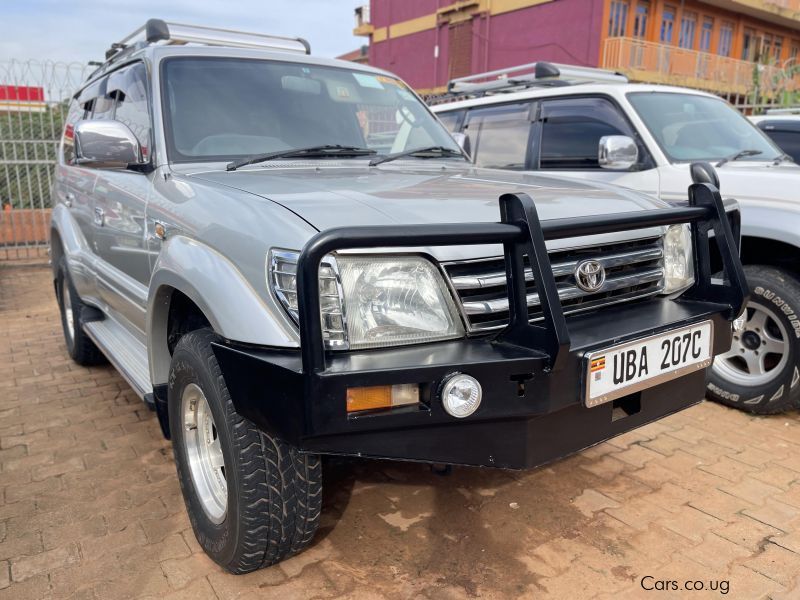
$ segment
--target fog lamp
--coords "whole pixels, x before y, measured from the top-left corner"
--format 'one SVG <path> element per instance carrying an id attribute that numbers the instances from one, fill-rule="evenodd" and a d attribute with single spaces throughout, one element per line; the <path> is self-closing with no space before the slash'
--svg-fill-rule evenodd
<path id="1" fill-rule="evenodd" d="M 399 385 L 347 388 L 347 413 L 366 410 L 379 409 L 419 403 L 419 386 L 415 384 L 403 384 Z"/>
<path id="2" fill-rule="evenodd" d="M 482 398 L 482 389 L 480 384 L 475 378 L 465 374 L 457 373 L 450 376 L 445 381 L 441 389 L 441 398 L 445 411 L 452 416 L 458 418 L 464 418 L 474 413 L 480 405 Z"/>

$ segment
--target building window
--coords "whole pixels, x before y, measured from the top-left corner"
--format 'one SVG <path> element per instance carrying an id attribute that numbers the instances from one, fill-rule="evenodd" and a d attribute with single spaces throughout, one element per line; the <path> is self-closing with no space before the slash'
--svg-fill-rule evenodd
<path id="1" fill-rule="evenodd" d="M 634 27 L 633 36 L 637 38 L 645 38 L 646 36 L 648 18 L 650 5 L 649 1 L 640 0 L 637 5 L 634 23 Z"/>
<path id="2" fill-rule="evenodd" d="M 673 35 L 675 16 L 675 9 L 670 6 L 665 6 L 663 10 L 660 37 L 660 42 L 671 44 Z"/>
<path id="3" fill-rule="evenodd" d="M 773 56 L 776 63 L 780 64 L 782 59 L 783 37 L 781 36 L 775 36 L 773 46 Z"/>
<path id="4" fill-rule="evenodd" d="M 761 62 L 767 62 L 771 59 L 772 39 L 772 35 L 764 33 L 761 37 L 761 46 L 757 58 Z"/>
<path id="5" fill-rule="evenodd" d="M 743 39 L 742 54 L 741 58 L 744 60 L 751 61 L 755 59 L 755 30 L 748 28 L 744 29 Z"/>
<path id="6" fill-rule="evenodd" d="M 682 48 L 688 48 L 690 49 L 694 47 L 694 43 L 697 19 L 696 13 L 690 12 L 685 12 L 682 18 L 679 40 L 679 46 Z"/>
<path id="7" fill-rule="evenodd" d="M 704 17 L 700 36 L 699 51 L 707 53 L 711 51 L 711 41 L 714 25 L 714 21 L 712 17 Z"/>
<path id="8" fill-rule="evenodd" d="M 621 37 L 626 35 L 627 21 L 629 6 L 628 0 L 612 0 L 611 4 L 608 37 Z"/>
<path id="9" fill-rule="evenodd" d="M 790 60 L 793 62 L 791 63 L 797 65 L 798 56 L 800 53 L 800 42 L 796 40 L 793 40 L 790 52 Z"/>
<path id="10" fill-rule="evenodd" d="M 723 22 L 720 27 L 720 34 L 718 44 L 718 49 L 717 53 L 722 56 L 730 56 L 732 48 L 733 32 L 733 24 L 729 22 Z"/>

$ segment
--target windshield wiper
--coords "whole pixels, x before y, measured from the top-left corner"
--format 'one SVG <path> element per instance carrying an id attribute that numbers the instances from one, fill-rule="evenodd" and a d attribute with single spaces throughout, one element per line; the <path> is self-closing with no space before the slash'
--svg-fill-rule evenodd
<path id="1" fill-rule="evenodd" d="M 778 165 L 783 162 L 795 162 L 793 158 L 789 155 L 785 153 L 783 153 L 778 155 L 774 160 L 773 158 L 773 165 Z"/>
<path id="2" fill-rule="evenodd" d="M 226 167 L 226 171 L 233 171 L 244 166 L 281 158 L 320 156 L 346 156 L 350 157 L 361 156 L 370 156 L 378 153 L 374 150 L 355 146 L 350 146 L 335 144 L 322 145 L 296 149 L 290 149 L 245 157 L 228 163 Z"/>
<path id="3" fill-rule="evenodd" d="M 734 154 L 728 157 L 722 159 L 714 166 L 720 167 L 728 162 L 736 161 L 742 158 L 763 154 L 763 152 L 759 150 L 749 149 L 745 149 Z"/>
<path id="4" fill-rule="evenodd" d="M 370 161 L 369 165 L 374 166 L 395 160 L 403 157 L 412 156 L 417 156 L 421 158 L 436 158 L 456 156 L 466 158 L 462 151 L 458 151 L 442 146 L 431 146 L 429 147 L 423 147 L 378 157 Z"/>

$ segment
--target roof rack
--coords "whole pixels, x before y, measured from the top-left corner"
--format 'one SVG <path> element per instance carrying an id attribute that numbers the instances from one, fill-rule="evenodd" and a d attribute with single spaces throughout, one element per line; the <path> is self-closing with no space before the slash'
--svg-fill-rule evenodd
<path id="1" fill-rule="evenodd" d="M 168 22 L 158 19 L 149 19 L 144 25 L 110 47 L 105 56 L 107 64 L 113 62 L 134 51 L 150 45 L 177 45 L 194 44 L 243 48 L 267 49 L 307 54 L 311 52 L 309 43 L 304 39 L 237 31 L 233 30 Z"/>
<path id="2" fill-rule="evenodd" d="M 795 107 L 793 108 L 771 108 L 766 110 L 765 114 L 770 116 L 775 115 L 781 115 L 785 116 L 796 115 L 800 115 L 800 107 Z"/>
<path id="3" fill-rule="evenodd" d="M 455 95 L 484 95 L 494 93 L 507 93 L 530 87 L 551 87 L 585 83 L 628 83 L 628 78 L 622 74 L 602 69 L 559 64 L 541 61 L 487 72 L 454 79 L 448 83 L 448 93 Z"/>

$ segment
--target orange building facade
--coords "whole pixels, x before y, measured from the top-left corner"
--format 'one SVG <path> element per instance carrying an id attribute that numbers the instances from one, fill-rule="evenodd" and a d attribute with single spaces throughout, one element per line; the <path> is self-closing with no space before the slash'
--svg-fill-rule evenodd
<path id="1" fill-rule="evenodd" d="M 731 98 L 752 95 L 755 89 L 764 97 L 798 89 L 795 65 L 800 61 L 800 0 L 371 0 L 369 5 L 356 9 L 356 34 L 369 37 L 368 63 L 397 72 L 417 89 L 431 94 L 443 91 L 449 78 L 541 60 L 607 68 L 625 73 L 634 81 L 683 85 L 716 92 Z"/>
<path id="2" fill-rule="evenodd" d="M 688 85 L 731 95 L 749 93 L 758 79 L 760 88 L 766 93 L 795 88 L 796 66 L 800 57 L 800 0 L 605 0 L 600 60 L 600 66 L 626 72 L 633 80 Z"/>

